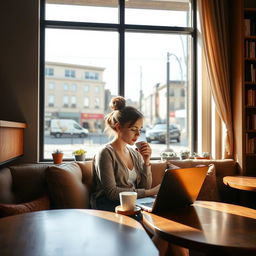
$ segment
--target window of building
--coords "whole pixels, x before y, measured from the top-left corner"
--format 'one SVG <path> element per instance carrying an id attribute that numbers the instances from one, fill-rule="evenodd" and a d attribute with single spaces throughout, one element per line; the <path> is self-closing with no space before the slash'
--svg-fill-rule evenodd
<path id="1" fill-rule="evenodd" d="M 65 77 L 75 78 L 76 77 L 76 73 L 75 70 L 67 69 L 65 69 Z"/>
<path id="2" fill-rule="evenodd" d="M 54 76 L 54 70 L 55 69 L 51 68 L 46 67 L 45 70 L 45 76 Z"/>
<path id="3" fill-rule="evenodd" d="M 100 99 L 97 97 L 96 96 L 94 100 L 95 104 L 95 108 L 98 109 L 100 106 Z"/>
<path id="4" fill-rule="evenodd" d="M 84 97 L 84 108 L 89 108 L 89 98 L 88 97 Z"/>
<path id="5" fill-rule="evenodd" d="M 49 82 L 48 85 L 48 89 L 50 90 L 54 90 L 55 88 L 55 83 L 53 82 Z"/>
<path id="6" fill-rule="evenodd" d="M 71 84 L 71 91 L 76 91 L 77 89 L 77 85 L 75 84 Z"/>
<path id="7" fill-rule="evenodd" d="M 84 90 L 85 93 L 89 92 L 89 90 L 90 86 L 88 85 L 84 85 L 83 89 L 84 87 Z"/>
<path id="8" fill-rule="evenodd" d="M 100 131 L 104 131 L 104 116 L 111 111 L 108 106 L 111 98 L 117 95 L 124 95 L 127 101 L 127 105 L 134 106 L 142 112 L 145 118 L 143 131 L 140 139 L 151 141 L 151 130 L 158 123 L 168 123 L 177 125 L 182 132 L 180 143 L 171 141 L 164 143 L 156 139 L 151 142 L 152 158 L 159 158 L 161 152 L 167 148 L 171 148 L 177 152 L 183 149 L 188 149 L 192 152 L 196 151 L 195 144 L 197 133 L 196 129 L 195 116 L 197 112 L 194 91 L 197 72 L 195 45 L 197 41 L 195 8 L 197 0 L 176 0 L 154 1 L 136 0 L 132 1 L 118 0 L 95 1 L 83 0 L 78 3 L 72 0 L 65 0 L 65 4 L 60 0 L 53 1 L 46 0 L 41 2 L 41 24 L 43 25 L 41 47 L 45 54 L 41 62 L 46 64 L 52 62 L 57 65 L 56 70 L 65 74 L 59 82 L 63 85 L 63 90 L 56 90 L 56 97 L 63 97 L 63 92 L 75 94 L 70 86 L 70 79 L 72 75 L 70 63 L 75 75 L 84 80 L 84 85 L 77 87 L 76 96 L 69 96 L 71 109 L 58 109 L 58 112 L 49 113 L 45 120 L 51 116 L 63 116 L 74 119 L 90 128 L 90 142 L 85 138 L 77 143 L 91 145 L 93 150 L 88 149 L 88 158 L 92 157 L 96 150 L 109 141 L 109 137 Z M 44 145 L 40 145 L 42 160 L 48 160 L 55 146 L 54 142 L 43 138 Z M 63 148 L 65 159 L 71 159 L 70 151 L 73 147 L 70 142 L 64 141 Z M 182 97 L 182 102 L 186 102 L 183 113 L 178 109 Z M 47 80 L 47 74 L 41 81 L 43 89 Z M 101 129 L 93 129 L 95 122 Z M 47 136 L 41 127 L 41 136 Z M 184 91 L 184 96 L 179 92 L 181 86 Z M 174 98 L 177 105 L 171 103 Z M 85 107 L 91 105 L 90 111 Z M 43 105 L 42 114 L 46 112 Z M 68 110 L 73 112 L 68 114 Z M 65 147 L 70 149 L 65 151 Z"/>
<path id="9" fill-rule="evenodd" d="M 68 91 L 69 89 L 69 85 L 65 83 L 64 82 L 63 87 L 64 91 Z"/>
<path id="10" fill-rule="evenodd" d="M 54 95 L 48 95 L 48 107 L 54 107 L 55 97 Z"/>
<path id="11" fill-rule="evenodd" d="M 94 90 L 97 95 L 99 92 L 100 91 L 98 86 L 96 86 L 95 85 Z"/>
<path id="12" fill-rule="evenodd" d="M 182 88 L 180 90 L 180 95 L 181 97 L 185 97 L 185 90 L 186 89 Z"/>
<path id="13" fill-rule="evenodd" d="M 76 96 L 71 96 L 71 106 L 72 108 L 76 108 L 77 104 L 77 100 Z"/>
<path id="14" fill-rule="evenodd" d="M 64 97 L 63 95 L 63 106 L 64 108 L 68 108 L 69 106 L 69 97 L 65 95 Z"/>
<path id="15" fill-rule="evenodd" d="M 85 79 L 92 80 L 99 80 L 99 74 L 96 72 L 87 72 L 89 71 L 85 72 Z"/>

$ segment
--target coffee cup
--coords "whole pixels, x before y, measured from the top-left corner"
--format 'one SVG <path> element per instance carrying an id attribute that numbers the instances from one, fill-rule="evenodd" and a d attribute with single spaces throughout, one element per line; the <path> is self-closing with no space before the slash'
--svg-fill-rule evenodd
<path id="1" fill-rule="evenodd" d="M 133 211 L 135 208 L 137 196 L 137 192 L 130 191 L 126 191 L 124 192 L 120 192 L 119 194 L 120 200 L 120 204 L 123 211 Z"/>
<path id="2" fill-rule="evenodd" d="M 139 150 L 144 142 L 145 144 L 145 141 L 138 141 L 140 142 L 136 142 L 135 145 Z"/>

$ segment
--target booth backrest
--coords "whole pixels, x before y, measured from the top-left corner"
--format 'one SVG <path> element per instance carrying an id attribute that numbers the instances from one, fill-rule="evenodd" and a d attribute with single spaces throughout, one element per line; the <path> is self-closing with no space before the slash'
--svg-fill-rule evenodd
<path id="1" fill-rule="evenodd" d="M 79 162 L 65 163 L 60 165 L 44 164 L 23 164 L 7 167 L 0 169 L 0 203 L 17 204 L 31 201 L 43 195 L 48 194 L 50 198 L 51 208 L 89 208 L 89 197 L 92 187 L 92 161 L 86 161 L 84 162 Z M 201 165 L 205 165 L 214 164 L 217 181 L 217 187 L 221 195 L 221 200 L 226 202 L 232 200 L 234 196 L 230 192 L 227 187 L 223 184 L 222 180 L 223 176 L 237 174 L 237 163 L 233 160 L 183 160 L 181 161 L 171 161 L 171 163 L 181 168 L 186 168 Z M 161 182 L 164 172 L 168 164 L 161 162 L 152 163 L 153 186 Z"/>

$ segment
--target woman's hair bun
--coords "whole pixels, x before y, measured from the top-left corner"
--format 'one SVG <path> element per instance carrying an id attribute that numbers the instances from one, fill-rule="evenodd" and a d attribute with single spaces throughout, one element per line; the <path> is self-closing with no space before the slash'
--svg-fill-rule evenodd
<path id="1" fill-rule="evenodd" d="M 117 96 L 117 97 L 112 98 L 109 105 L 112 110 L 120 110 L 124 108 L 126 104 L 126 102 L 125 98 L 121 96 Z"/>

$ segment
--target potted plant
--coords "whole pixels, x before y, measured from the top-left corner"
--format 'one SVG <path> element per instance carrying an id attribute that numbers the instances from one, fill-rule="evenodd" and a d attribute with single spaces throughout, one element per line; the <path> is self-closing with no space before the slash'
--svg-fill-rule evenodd
<path id="1" fill-rule="evenodd" d="M 87 151 L 83 149 L 80 149 L 73 151 L 72 155 L 73 154 L 74 156 L 76 161 L 84 161 L 86 156 Z"/>
<path id="2" fill-rule="evenodd" d="M 63 155 L 64 155 L 62 151 L 58 149 L 56 149 L 53 153 L 52 151 L 52 155 L 54 164 L 60 164 L 62 163 Z"/>
<path id="3" fill-rule="evenodd" d="M 163 161 L 176 160 L 180 159 L 176 156 L 178 155 L 173 151 L 166 151 L 161 153 L 160 152 L 161 160 Z"/>
<path id="4" fill-rule="evenodd" d="M 208 152 L 204 152 L 200 155 L 197 154 L 195 157 L 195 159 L 210 159 L 210 153 Z"/>
<path id="5" fill-rule="evenodd" d="M 181 150 L 180 154 L 181 160 L 188 159 L 190 155 L 190 151 L 188 150 Z"/>

